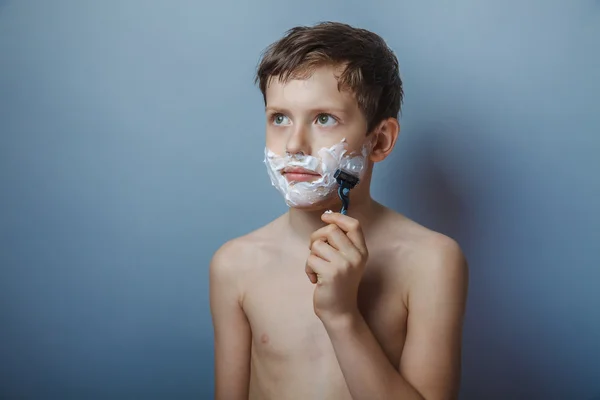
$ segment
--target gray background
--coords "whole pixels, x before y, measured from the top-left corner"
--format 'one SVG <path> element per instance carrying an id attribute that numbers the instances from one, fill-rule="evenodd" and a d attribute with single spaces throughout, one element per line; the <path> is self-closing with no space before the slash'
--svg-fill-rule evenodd
<path id="1" fill-rule="evenodd" d="M 208 263 L 214 251 L 227 240 L 261 226 L 286 210 L 282 199 L 270 185 L 262 159 L 264 127 L 261 97 L 252 80 L 259 53 L 291 26 L 331 19 L 358 25 L 380 33 L 399 56 L 406 91 L 401 138 L 393 155 L 376 168 L 372 192 L 381 202 L 459 240 L 471 264 L 471 286 L 465 330 L 462 399 L 590 399 L 600 394 L 600 211 L 600 104 L 600 2 L 591 0 L 427 1 L 308 1 L 304 2 L 242 1 L 26 1 L 0 0 L 0 399 L 187 399 L 212 397 L 212 330 L 208 305 Z"/>

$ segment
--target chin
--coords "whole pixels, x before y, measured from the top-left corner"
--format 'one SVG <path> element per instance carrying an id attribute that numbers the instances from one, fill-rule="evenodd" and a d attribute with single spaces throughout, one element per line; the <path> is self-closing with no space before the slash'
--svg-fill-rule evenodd
<path id="1" fill-rule="evenodd" d="M 312 205 L 288 205 L 290 209 L 292 209 L 309 212 L 314 211 L 319 211 L 328 209 L 327 207 L 319 204 L 315 205 L 314 204 Z"/>
<path id="2" fill-rule="evenodd" d="M 298 210 L 310 212 L 311 211 L 316 211 L 335 210 L 341 207 L 337 198 L 337 194 L 334 196 L 330 196 L 328 199 L 316 202 L 308 202 L 310 201 L 302 202 L 287 202 L 287 205 L 291 208 Z"/>

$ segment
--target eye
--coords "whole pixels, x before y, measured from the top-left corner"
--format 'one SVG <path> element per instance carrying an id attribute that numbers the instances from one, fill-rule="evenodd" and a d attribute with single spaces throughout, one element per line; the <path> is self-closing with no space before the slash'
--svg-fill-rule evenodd
<path id="1" fill-rule="evenodd" d="M 271 119 L 274 125 L 280 125 L 278 126 L 285 125 L 289 125 L 290 122 L 288 117 L 280 113 L 276 113 L 271 116 Z"/>
<path id="2" fill-rule="evenodd" d="M 323 126 L 333 126 L 337 124 L 337 121 L 332 115 L 328 114 L 319 114 L 317 117 L 317 123 Z"/>

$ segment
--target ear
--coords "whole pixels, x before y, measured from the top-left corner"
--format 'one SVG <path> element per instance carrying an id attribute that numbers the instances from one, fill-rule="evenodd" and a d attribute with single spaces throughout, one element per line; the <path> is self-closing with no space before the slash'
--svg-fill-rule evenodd
<path id="1" fill-rule="evenodd" d="M 400 130 L 400 126 L 398 120 L 395 118 L 387 118 L 380 123 L 373 131 L 371 134 L 375 136 L 375 141 L 373 149 L 370 156 L 370 160 L 374 162 L 379 162 L 384 160 L 392 151 L 396 143 Z"/>

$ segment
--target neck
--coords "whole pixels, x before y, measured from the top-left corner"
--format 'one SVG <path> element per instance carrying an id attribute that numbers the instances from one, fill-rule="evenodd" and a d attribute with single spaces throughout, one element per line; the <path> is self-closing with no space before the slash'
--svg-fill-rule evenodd
<path id="1" fill-rule="evenodd" d="M 341 202 L 338 198 L 337 202 L 330 204 L 329 207 L 315 210 L 305 210 L 294 208 L 290 208 L 287 216 L 287 221 L 291 229 L 294 233 L 293 236 L 308 243 L 311 234 L 320 228 L 324 227 L 325 223 L 321 219 L 321 215 L 329 209 L 335 212 L 339 212 L 341 208 Z M 366 196 L 357 197 L 351 197 L 350 205 L 347 215 L 358 220 L 362 228 L 364 234 L 375 218 L 375 214 L 378 208 L 379 204 L 372 199 L 368 193 Z"/>

